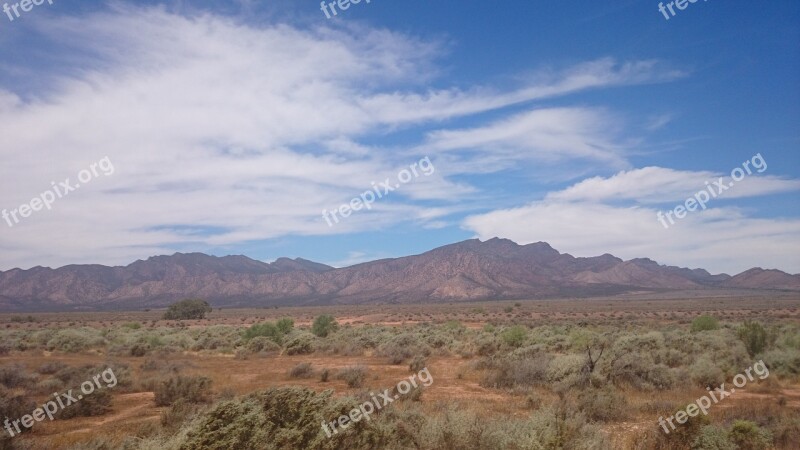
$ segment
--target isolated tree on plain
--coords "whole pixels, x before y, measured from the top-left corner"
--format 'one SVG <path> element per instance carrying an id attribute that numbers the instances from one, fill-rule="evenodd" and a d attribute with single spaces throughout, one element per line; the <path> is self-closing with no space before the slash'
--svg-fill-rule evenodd
<path id="1" fill-rule="evenodd" d="M 319 337 L 325 337 L 332 332 L 336 331 L 338 328 L 338 324 L 336 320 L 332 315 L 324 314 L 317 317 L 314 321 L 312 325 L 312 333 Z"/>
<path id="2" fill-rule="evenodd" d="M 578 350 L 585 351 L 587 356 L 585 364 L 581 371 L 589 385 L 592 385 L 592 381 L 591 376 L 595 371 L 597 364 L 606 348 L 609 343 L 607 337 L 591 331 L 581 329 L 571 334 L 570 339 L 571 346 Z"/>
<path id="3" fill-rule="evenodd" d="M 212 309 L 208 302 L 200 299 L 185 299 L 171 305 L 164 315 L 164 320 L 181 320 L 204 319 L 206 314 L 212 312 Z"/>

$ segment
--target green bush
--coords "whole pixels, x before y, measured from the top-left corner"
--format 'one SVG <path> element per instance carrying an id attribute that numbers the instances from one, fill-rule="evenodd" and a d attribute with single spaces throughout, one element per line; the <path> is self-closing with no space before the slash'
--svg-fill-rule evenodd
<path id="1" fill-rule="evenodd" d="M 314 348 L 313 343 L 313 336 L 308 333 L 300 333 L 290 337 L 285 346 L 285 354 L 290 355 L 309 354 L 313 352 Z"/>
<path id="2" fill-rule="evenodd" d="M 466 328 L 462 323 L 456 320 L 449 320 L 441 327 L 446 331 L 456 334 L 460 334 L 464 332 Z"/>
<path id="3" fill-rule="evenodd" d="M 324 314 L 317 317 L 314 321 L 312 325 L 312 333 L 319 337 L 327 337 L 331 333 L 338 329 L 338 323 L 334 317 L 328 314 Z"/>
<path id="4" fill-rule="evenodd" d="M 534 412 L 528 422 L 524 424 L 525 434 L 510 444 L 518 442 L 526 448 L 541 449 L 611 449 L 609 442 L 600 429 L 589 424 L 579 415 L 571 417 L 566 415 L 559 408 L 545 407 Z"/>
<path id="5" fill-rule="evenodd" d="M 194 337 L 195 341 L 191 344 L 190 348 L 195 351 L 208 350 L 214 350 L 226 352 L 231 350 L 240 343 L 241 333 L 237 328 L 229 326 L 219 325 L 212 326 L 199 328 L 189 330 L 189 334 Z"/>
<path id="6" fill-rule="evenodd" d="M 410 333 L 403 333 L 393 337 L 378 347 L 376 354 L 379 356 L 389 357 L 389 364 L 401 364 L 405 361 L 415 356 L 428 356 L 431 352 L 430 348 L 425 344 L 421 343 L 417 335 Z"/>
<path id="7" fill-rule="evenodd" d="M 692 321 L 691 328 L 691 332 L 710 331 L 719 329 L 719 324 L 717 319 L 709 315 L 702 315 L 697 317 Z"/>
<path id="8" fill-rule="evenodd" d="M 720 427 L 712 425 L 701 427 L 699 434 L 692 443 L 692 450 L 737 450 L 737 448 L 730 440 L 726 431 Z"/>
<path id="9" fill-rule="evenodd" d="M 211 401 L 211 388 L 212 380 L 206 377 L 198 376 L 185 377 L 183 376 L 176 376 L 163 381 L 156 385 L 155 390 L 155 402 L 157 406 L 169 406 L 180 399 L 192 403 L 205 403 Z"/>
<path id="10" fill-rule="evenodd" d="M 696 384 L 702 387 L 715 387 L 724 382 L 725 378 L 724 373 L 712 363 L 705 359 L 702 359 L 695 362 L 689 369 L 691 378 Z"/>
<path id="11" fill-rule="evenodd" d="M 200 299 L 185 299 L 170 305 L 163 317 L 166 320 L 197 320 L 204 319 L 206 314 L 212 312 L 212 309 L 208 302 Z"/>
<path id="12" fill-rule="evenodd" d="M 501 338 L 504 343 L 509 346 L 516 348 L 521 346 L 524 342 L 527 336 L 527 332 L 526 328 L 519 325 L 515 325 L 505 329 L 501 334 Z"/>
<path id="13" fill-rule="evenodd" d="M 281 318 L 276 322 L 276 326 L 283 334 L 287 334 L 293 330 L 294 324 L 294 320 L 291 318 Z"/>
<path id="14" fill-rule="evenodd" d="M 59 330 L 53 334 L 46 344 L 46 349 L 50 351 L 59 351 L 71 353 L 84 351 L 92 347 L 100 346 L 106 344 L 105 340 L 97 330 L 84 327 L 85 328 L 65 329 Z"/>
<path id="15" fill-rule="evenodd" d="M 737 450 L 763 450 L 772 447 L 772 435 L 766 430 L 761 429 L 758 425 L 752 422 L 743 420 L 737 420 L 731 426 L 729 433 L 729 438 L 736 446 Z"/>
<path id="16" fill-rule="evenodd" d="M 576 354 L 569 354 L 567 355 L 560 355 L 554 358 L 549 364 L 546 370 L 547 379 L 553 382 L 560 381 L 570 376 L 578 374 L 581 372 L 586 363 L 586 359 L 585 356 Z"/>
<path id="17" fill-rule="evenodd" d="M 797 377 L 800 373 L 800 351 L 793 349 L 772 349 L 762 354 L 761 358 L 769 369 L 771 373 L 773 372 L 779 376 L 784 377 Z"/>
<path id="18" fill-rule="evenodd" d="M 737 331 L 739 337 L 745 345 L 749 355 L 752 357 L 765 351 L 768 345 L 768 337 L 766 329 L 759 322 L 745 321 L 739 328 Z"/>
<path id="19" fill-rule="evenodd" d="M 675 378 L 671 370 L 660 361 L 669 362 L 671 356 L 674 360 L 677 350 L 665 348 L 665 337 L 657 331 L 644 334 L 630 335 L 623 335 L 616 340 L 608 351 L 605 351 L 598 363 L 599 372 L 605 375 L 607 380 L 617 385 L 628 385 L 640 390 L 667 389 L 675 385 Z"/>
<path id="20" fill-rule="evenodd" d="M 580 392 L 578 396 L 578 407 L 580 411 L 584 413 L 586 417 L 594 421 L 608 422 L 625 419 L 627 415 L 627 402 L 624 396 L 611 386 L 598 389 L 590 389 Z"/>
<path id="21" fill-rule="evenodd" d="M 316 393 L 309 389 L 290 387 L 286 388 L 275 388 L 252 394 L 242 399 L 222 402 L 202 416 L 189 432 L 186 442 L 180 446 L 180 450 L 226 450 L 230 449 L 247 450 L 308 449 L 321 450 L 375 448 L 386 448 L 392 441 L 381 438 L 381 432 L 372 426 L 373 421 L 365 420 L 350 423 L 347 429 L 329 438 L 321 428 L 321 424 L 330 422 L 358 407 L 354 399 L 334 399 L 331 391 Z"/>
<path id="22" fill-rule="evenodd" d="M 273 323 L 269 322 L 258 324 L 254 324 L 243 333 L 243 338 L 247 341 L 259 336 L 267 337 L 278 345 L 282 344 L 283 337 L 284 333 Z"/>
<path id="23" fill-rule="evenodd" d="M 658 435 L 658 441 L 666 441 L 666 445 L 656 447 L 662 449 L 687 449 L 701 436 L 704 429 L 710 424 L 710 419 L 705 415 L 699 414 L 695 416 L 688 416 L 686 422 L 682 424 L 677 423 L 673 420 L 676 428 L 673 431 L 670 426 L 666 425 L 670 432 L 668 435 L 663 434 L 663 429 L 659 428 Z M 686 405 L 679 410 L 686 411 Z"/>
<path id="24" fill-rule="evenodd" d="M 271 339 L 265 336 L 256 336 L 248 341 L 246 347 L 248 351 L 253 353 L 268 352 L 276 352 L 280 351 L 281 347 Z"/>

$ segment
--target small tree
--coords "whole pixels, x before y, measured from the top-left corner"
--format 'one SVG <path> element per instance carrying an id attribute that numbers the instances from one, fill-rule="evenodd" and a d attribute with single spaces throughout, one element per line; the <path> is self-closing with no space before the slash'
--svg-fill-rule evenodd
<path id="1" fill-rule="evenodd" d="M 746 320 L 738 330 L 738 336 L 743 342 L 748 352 L 751 357 L 763 352 L 767 347 L 769 343 L 768 335 L 766 330 L 760 323 Z"/>
<path id="2" fill-rule="evenodd" d="M 691 328 L 691 332 L 708 331 L 715 330 L 719 329 L 719 324 L 717 319 L 712 316 L 708 315 L 702 315 L 697 317 L 692 321 Z"/>
<path id="3" fill-rule="evenodd" d="M 338 330 L 338 324 L 336 320 L 332 315 L 324 314 L 317 317 L 314 321 L 312 325 L 312 331 L 316 336 L 321 337 L 325 337 L 332 332 Z"/>
<path id="4" fill-rule="evenodd" d="M 282 318 L 277 321 L 276 326 L 280 332 L 284 334 L 288 334 L 293 329 L 294 325 L 294 320 L 291 318 Z"/>
<path id="5" fill-rule="evenodd" d="M 212 309 L 208 302 L 198 299 L 185 299 L 171 305 L 164 315 L 164 320 L 181 320 L 204 319 L 206 314 L 211 312 Z"/>

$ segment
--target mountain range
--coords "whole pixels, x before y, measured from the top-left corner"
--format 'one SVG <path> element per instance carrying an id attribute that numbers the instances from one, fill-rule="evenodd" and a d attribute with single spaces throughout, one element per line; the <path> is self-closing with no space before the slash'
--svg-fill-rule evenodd
<path id="1" fill-rule="evenodd" d="M 214 306 L 248 306 L 444 302 L 509 299 L 606 296 L 634 292 L 657 292 L 687 290 L 744 289 L 800 291 L 800 274 L 754 268 L 733 276 L 722 274 L 713 275 L 705 270 L 665 266 L 645 258 L 625 261 L 609 254 L 593 257 L 576 257 L 560 252 L 543 242 L 519 245 L 510 240 L 494 238 L 486 241 L 474 239 L 440 247 L 419 255 L 373 261 L 344 268 L 337 268 L 303 259 L 283 258 L 267 263 L 240 256 L 215 257 L 200 253 L 180 253 L 140 260 L 126 266 L 70 265 L 55 269 L 40 267 L 0 271 L 0 311 L 91 310 L 105 309 L 128 310 L 164 306 L 183 298 L 204 298 Z"/>

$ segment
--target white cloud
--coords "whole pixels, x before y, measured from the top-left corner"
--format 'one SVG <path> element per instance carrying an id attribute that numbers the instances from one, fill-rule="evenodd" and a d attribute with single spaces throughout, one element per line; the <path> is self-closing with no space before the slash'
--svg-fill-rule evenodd
<path id="1" fill-rule="evenodd" d="M 543 199 L 518 208 L 501 209 L 468 217 L 462 225 L 484 240 L 498 235 L 522 243 L 545 241 L 561 251 L 578 256 L 595 256 L 608 252 L 625 259 L 648 257 L 665 264 L 703 268 L 713 271 L 735 274 L 752 267 L 777 268 L 795 273 L 800 271 L 800 219 L 764 219 L 750 216 L 748 211 L 716 203 L 722 199 L 712 199 L 708 209 L 693 211 L 666 229 L 657 218 L 658 209 L 646 206 L 650 202 L 660 203 L 672 200 L 682 204 L 686 196 L 704 187 L 703 179 L 716 179 L 714 173 L 677 171 L 658 167 L 648 167 L 619 173 L 609 178 L 596 177 L 585 180 L 563 190 L 550 193 Z M 799 181 L 752 175 L 722 194 L 727 198 L 763 195 L 800 189 Z M 628 199 L 629 206 L 618 205 Z"/>
<path id="2" fill-rule="evenodd" d="M 653 166 L 620 172 L 610 177 L 592 177 L 561 191 L 549 193 L 547 199 L 554 200 L 575 201 L 634 200 L 644 204 L 682 201 L 700 191 L 707 189 L 706 181 L 716 195 L 720 188 L 712 186 L 722 178 L 726 188 L 733 181 L 730 176 L 708 171 L 682 171 Z M 753 174 L 735 183 L 720 194 L 719 199 L 728 199 L 750 197 L 800 190 L 800 180 L 788 179 L 770 175 L 759 175 L 753 170 Z"/>
<path id="3" fill-rule="evenodd" d="M 620 63 L 612 58 L 603 58 L 560 71 L 540 72 L 529 77 L 528 85 L 511 92 L 501 92 L 488 88 L 476 88 L 468 92 L 456 89 L 436 90 L 424 94 L 412 93 L 397 93 L 375 95 L 360 101 L 363 106 L 382 120 L 393 123 L 426 120 L 438 120 L 497 109 L 534 100 L 540 100 L 596 88 L 645 83 L 668 81 L 682 77 L 686 74 L 677 70 L 661 67 L 657 61 L 637 61 Z"/>
<path id="4" fill-rule="evenodd" d="M 50 187 L 50 181 L 72 177 L 88 164 L 108 155 L 117 172 L 58 201 L 52 211 L 39 211 L 11 229 L 0 223 L 0 268 L 87 262 L 121 263 L 186 246 L 230 245 L 291 234 L 350 233 L 405 221 L 428 227 L 441 226 L 444 214 L 458 210 L 449 200 L 474 193 L 474 187 L 447 177 L 461 173 L 454 167 L 414 181 L 388 200 L 329 229 L 320 212 L 345 202 L 424 155 L 419 148 L 380 148 L 362 143 L 362 138 L 429 121 L 439 121 L 587 89 L 672 79 L 682 74 L 659 69 L 653 61 L 620 63 L 607 58 L 527 80 L 526 84 L 514 90 L 434 88 L 419 73 L 435 74 L 441 48 L 404 34 L 364 27 L 303 29 L 279 24 L 253 26 L 208 13 L 184 17 L 159 8 L 143 8 L 115 3 L 109 12 L 38 21 L 52 51 L 35 65 L 57 69 L 39 72 L 31 82 L 41 89 L 33 94 L 0 88 L 0 134 L 6 136 L 0 155 L 13 163 L 0 165 L 0 208 L 14 209 Z M 537 147 L 523 147 L 620 163 L 614 140 L 606 136 L 598 112 L 581 108 L 534 112 L 473 130 L 442 131 L 432 135 L 433 145 L 445 150 L 457 142 L 486 142 L 494 146 L 484 152 L 506 166 L 513 147 L 533 138 Z"/>
<path id="5" fill-rule="evenodd" d="M 434 152 L 479 151 L 482 156 L 472 170 L 477 171 L 495 171 L 514 166 L 521 161 L 534 161 L 540 163 L 555 163 L 569 161 L 573 164 L 580 161 L 598 163 L 617 168 L 628 166 L 624 156 L 625 145 L 613 139 L 619 127 L 606 111 L 586 108 L 546 108 L 533 110 L 475 128 L 458 130 L 442 130 L 429 133 L 427 144 L 421 149 Z"/>

